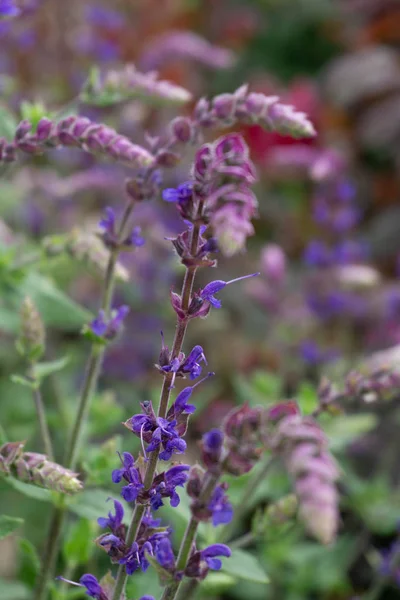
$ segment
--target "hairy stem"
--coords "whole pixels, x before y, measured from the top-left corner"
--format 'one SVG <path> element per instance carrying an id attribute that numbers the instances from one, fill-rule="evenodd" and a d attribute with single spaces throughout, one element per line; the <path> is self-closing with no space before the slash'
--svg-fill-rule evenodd
<path id="1" fill-rule="evenodd" d="M 183 310 L 186 312 L 189 307 L 196 271 L 196 267 L 191 267 L 186 269 L 181 292 Z M 172 373 L 167 373 L 164 378 L 160 396 L 158 412 L 159 417 L 165 418 L 167 412 L 171 391 L 171 387 Z M 126 543 L 130 546 L 136 538 L 145 511 L 145 507 L 136 504 L 132 517 L 132 520 L 128 532 Z M 176 327 L 173 345 L 171 352 L 171 360 L 177 357 L 181 351 L 186 333 L 188 321 L 180 321 L 178 318 Z M 156 472 L 159 450 L 152 451 L 146 470 L 144 481 L 144 487 L 147 491 L 151 486 Z M 127 578 L 124 565 L 120 565 L 118 570 L 115 584 L 111 600 L 120 600 L 123 595 Z M 200 224 L 196 223 L 193 228 L 191 243 L 191 254 L 196 256 L 200 234 Z M 203 202 L 199 201 L 198 216 L 200 219 L 203 209 Z"/>
<path id="2" fill-rule="evenodd" d="M 86 369 L 86 373 L 79 401 L 78 408 L 69 442 L 66 451 L 65 466 L 73 470 L 76 465 L 83 433 L 89 413 L 91 399 L 96 389 L 105 352 L 105 347 L 98 347 L 93 343 Z M 61 496 L 59 504 L 54 510 L 51 518 L 50 527 L 42 563 L 42 568 L 33 600 L 44 600 L 46 596 L 48 583 L 53 574 L 58 553 L 59 541 L 66 511 L 65 499 Z M 103 289 L 101 308 L 106 314 L 110 314 L 115 283 L 115 275 L 118 256 L 118 250 L 112 250 L 109 256 Z M 125 208 L 118 231 L 118 239 L 122 241 L 125 230 L 134 207 L 133 202 L 128 202 Z"/>

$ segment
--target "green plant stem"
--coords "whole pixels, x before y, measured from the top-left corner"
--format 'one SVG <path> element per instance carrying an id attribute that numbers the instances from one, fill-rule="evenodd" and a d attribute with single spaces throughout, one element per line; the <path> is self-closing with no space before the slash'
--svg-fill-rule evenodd
<path id="1" fill-rule="evenodd" d="M 99 347 L 93 343 L 86 369 L 86 374 L 79 401 L 77 413 L 66 452 L 65 466 L 70 469 L 75 469 L 80 447 L 83 431 L 86 424 L 90 408 L 90 402 L 96 388 L 105 352 L 105 347 Z M 42 568 L 33 600 L 44 600 L 46 596 L 48 583 L 53 573 L 58 553 L 58 547 L 66 510 L 65 498 L 61 497 L 58 505 L 53 512 L 50 523 L 50 527 L 42 563 Z M 101 308 L 108 316 L 110 312 L 115 283 L 115 274 L 118 257 L 118 249 L 110 252 L 105 278 L 102 297 Z M 134 203 L 128 202 L 125 208 L 118 231 L 118 239 L 122 240 L 128 222 L 134 207 Z"/>
<path id="2" fill-rule="evenodd" d="M 54 461 L 54 455 L 52 443 L 50 433 L 48 428 L 46 414 L 44 405 L 42 400 L 42 396 L 39 387 L 34 387 L 33 392 L 34 401 L 36 409 L 38 420 L 40 433 L 42 441 L 44 446 L 45 452 L 50 461 Z"/>
<path id="3" fill-rule="evenodd" d="M 191 267 L 186 269 L 182 287 L 182 309 L 186 312 L 189 307 L 196 271 L 196 267 Z M 135 540 L 140 527 L 141 521 L 145 512 L 145 507 L 140 505 L 136 504 L 128 531 L 126 541 L 127 545 L 131 545 Z M 165 375 L 161 391 L 158 412 L 159 417 L 165 418 L 167 412 L 171 390 L 172 374 L 169 373 Z M 171 360 L 177 357 L 181 351 L 186 333 L 188 320 L 181 321 L 177 318 L 177 322 L 171 356 Z M 115 584 L 111 600 L 120 600 L 123 596 L 127 578 L 124 565 L 120 565 L 118 570 Z M 147 466 L 144 481 L 144 489 L 148 490 L 151 486 L 156 472 L 159 450 L 153 451 Z M 191 254 L 196 256 L 200 234 L 200 224 L 196 223 L 193 228 L 191 243 Z M 202 213 L 204 202 L 200 200 L 198 210 L 198 218 Z"/>
<path id="4" fill-rule="evenodd" d="M 176 570 L 182 572 L 185 568 L 189 559 L 197 531 L 200 522 L 193 516 L 192 516 L 187 526 L 180 548 L 178 556 Z M 198 501 L 202 504 L 208 504 L 220 476 L 220 472 L 213 474 L 209 474 L 205 481 Z M 176 580 L 165 588 L 161 600 L 173 600 L 175 599 L 182 581 Z"/>
<path id="5" fill-rule="evenodd" d="M 230 524 L 225 527 L 220 537 L 220 542 L 223 543 L 231 540 L 239 522 L 246 513 L 250 503 L 253 499 L 256 491 L 261 483 L 262 483 L 269 472 L 274 461 L 274 457 L 267 457 L 259 472 L 254 473 L 250 478 L 244 490 L 242 495 L 237 504 L 237 508 L 235 509 L 234 516 Z"/>

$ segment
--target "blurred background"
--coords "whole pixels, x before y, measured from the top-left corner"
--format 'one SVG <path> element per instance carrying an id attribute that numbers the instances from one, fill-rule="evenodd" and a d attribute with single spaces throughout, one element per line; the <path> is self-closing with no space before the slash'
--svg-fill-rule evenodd
<path id="1" fill-rule="evenodd" d="M 241 127 L 260 175 L 256 190 L 261 211 L 246 253 L 227 260 L 220 256 L 215 278 L 227 280 L 260 269 L 261 277 L 224 294 L 224 308 L 190 327 L 187 348 L 201 343 L 215 378 L 197 391 L 198 412 L 190 430 L 190 462 L 197 460 L 197 440 L 205 430 L 218 425 L 232 407 L 243 402 L 268 405 L 281 399 L 296 398 L 307 413 L 317 406 L 318 386 L 323 375 L 348 392 L 341 413 L 323 422 L 343 471 L 341 529 L 337 543 L 326 548 L 307 538 L 300 526 L 270 528 L 248 546 L 271 581 L 240 573 L 222 574 L 198 590 L 199 598 L 267 600 L 389 600 L 400 598 L 400 551 L 396 545 L 400 511 L 400 428 L 399 395 L 371 392 L 369 373 L 383 366 L 398 368 L 400 355 L 400 210 L 399 198 L 400 134 L 400 3 L 396 0 L 183 0 L 20 0 L 21 15 L 0 23 L 0 136 L 11 136 L 20 118 L 60 117 L 75 111 L 112 126 L 140 144 L 146 133 L 158 135 L 179 111 L 189 114 L 193 106 L 158 105 L 147 98 L 104 107 L 86 103 L 78 96 L 94 65 L 106 72 L 132 62 L 143 72 L 153 71 L 189 90 L 195 99 L 234 90 L 247 81 L 253 90 L 271 94 L 307 113 L 317 129 L 318 137 L 306 142 L 268 133 L 255 126 Z M 27 449 L 41 451 L 30 391 L 9 379 L 22 368 L 14 347 L 20 302 L 27 293 L 35 300 L 47 327 L 46 360 L 60 360 L 60 371 L 46 378 L 43 391 L 60 459 L 82 379 L 87 346 L 79 331 L 97 309 L 104 263 L 100 247 L 84 248 L 106 206 L 122 208 L 126 170 L 71 149 L 27 160 L 3 173 L 0 185 L 0 420 L 6 440 L 27 440 Z M 80 533 L 83 540 L 96 537 L 96 518 L 106 512 L 104 502 L 111 492 L 110 476 L 117 450 L 137 451 L 136 443 L 119 424 L 138 410 L 138 401 L 157 397 L 161 379 L 153 367 L 160 349 L 160 329 L 172 340 L 174 321 L 168 298 L 170 287 L 179 285 L 182 271 L 166 238 L 183 229 L 173 206 L 158 199 L 139 206 L 135 216 L 147 243 L 135 253 L 124 256 L 116 304 L 127 303 L 131 308 L 123 337 L 109 349 L 99 392 L 93 407 L 88 447 L 82 462 L 87 488 L 74 507 L 75 519 L 66 533 L 66 545 Z M 45 498 L 1 481 L 1 506 L 26 519 L 21 535 L 3 540 L 0 554 L 1 598 L 23 600 L 35 576 L 34 545 L 42 545 L 49 507 Z M 253 527 L 262 510 L 290 490 L 289 480 L 278 468 L 259 488 L 242 522 L 242 533 Z M 86 547 L 77 551 L 73 570 L 79 575 L 87 562 L 96 575 L 108 568 L 104 555 Z M 157 592 L 152 576 L 131 577 L 128 598 Z M 166 176 L 162 186 L 171 188 L 188 179 L 191 155 Z M 351 386 L 347 374 L 357 368 L 363 373 L 361 384 Z M 245 483 L 245 475 L 231 484 L 233 502 Z M 43 259 L 43 247 L 53 249 L 59 244 L 66 250 Z M 178 539 L 184 522 L 166 510 L 165 518 L 174 518 Z M 64 589 L 53 598 L 70 597 Z"/>

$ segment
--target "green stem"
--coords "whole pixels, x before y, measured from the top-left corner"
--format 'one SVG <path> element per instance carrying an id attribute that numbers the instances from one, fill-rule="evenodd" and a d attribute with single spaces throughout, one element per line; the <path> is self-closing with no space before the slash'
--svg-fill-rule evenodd
<path id="1" fill-rule="evenodd" d="M 34 387 L 33 391 L 33 395 L 38 419 L 41 438 L 44 446 L 45 452 L 50 461 L 54 461 L 54 455 L 52 443 L 50 434 L 47 423 L 45 408 L 42 400 L 42 396 L 39 387 Z"/>
<path id="2" fill-rule="evenodd" d="M 196 271 L 196 267 L 186 268 L 181 294 L 183 311 L 187 311 L 189 307 Z M 136 538 L 145 511 L 145 507 L 136 505 L 132 515 L 132 519 L 127 535 L 126 544 L 131 545 Z M 168 408 L 169 400 L 171 392 L 171 386 L 172 374 L 168 373 L 164 378 L 163 385 L 161 391 L 158 412 L 159 417 L 165 418 Z M 188 321 L 180 321 L 178 318 L 176 327 L 173 345 L 171 353 L 171 360 L 177 357 L 181 351 L 186 333 Z M 111 600 L 120 600 L 123 596 L 126 583 L 127 577 L 124 565 L 120 565 L 118 570 L 115 584 Z M 157 450 L 152 453 L 146 469 L 144 481 L 144 487 L 147 491 L 151 486 L 156 472 L 159 450 Z M 191 254 L 196 256 L 200 234 L 200 224 L 195 224 L 193 228 L 191 243 Z M 202 213 L 204 202 L 200 200 L 198 208 L 198 217 L 200 218 Z"/>
<path id="3" fill-rule="evenodd" d="M 184 571 L 191 553 L 198 527 L 199 521 L 193 516 L 192 516 L 187 526 L 180 548 L 178 556 L 176 569 L 179 571 Z M 210 499 L 221 474 L 219 473 L 205 475 L 206 479 L 199 497 L 199 503 L 207 505 Z M 161 600 L 173 600 L 175 599 L 180 587 L 181 581 L 177 580 L 165 587 Z"/>
<path id="4" fill-rule="evenodd" d="M 252 501 L 255 493 L 259 486 L 265 479 L 274 461 L 274 457 L 269 457 L 262 466 L 249 480 L 235 509 L 234 516 L 230 524 L 225 527 L 220 537 L 220 542 L 222 543 L 230 540 L 232 537 L 236 529 L 239 522 L 248 510 L 249 505 Z"/>
<path id="5" fill-rule="evenodd" d="M 90 402 L 96 388 L 106 348 L 93 344 L 87 364 L 86 374 L 79 402 L 78 409 L 73 428 L 66 452 L 65 467 L 74 470 L 78 458 L 83 431 L 86 424 L 90 408 Z M 44 600 L 46 596 L 48 583 L 53 573 L 58 553 L 59 541 L 66 511 L 65 499 L 61 496 L 59 506 L 54 509 L 50 524 L 50 528 L 42 564 L 42 569 L 37 587 L 35 591 L 34 600 Z M 115 274 L 118 257 L 118 250 L 110 251 L 106 272 L 102 297 L 101 308 L 108 316 L 110 312 L 115 283 Z M 118 233 L 118 239 L 122 242 L 126 227 L 134 207 L 134 203 L 128 202 L 124 211 Z"/>

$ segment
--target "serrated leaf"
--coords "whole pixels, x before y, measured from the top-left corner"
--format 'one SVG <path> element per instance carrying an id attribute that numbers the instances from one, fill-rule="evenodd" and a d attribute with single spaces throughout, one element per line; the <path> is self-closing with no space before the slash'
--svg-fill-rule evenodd
<path id="1" fill-rule="evenodd" d="M 86 519 L 80 519 L 69 529 L 66 540 L 63 545 L 63 553 L 66 560 L 68 562 L 76 563 L 78 565 L 83 564 L 88 562 L 95 548 L 93 541 L 95 536 L 97 527 L 90 521 Z"/>
<path id="2" fill-rule="evenodd" d="M 46 362 L 36 363 L 33 368 L 33 373 L 34 377 L 40 380 L 50 375 L 63 369 L 70 361 L 70 357 L 66 356 L 59 359 L 52 361 Z"/>
<path id="3" fill-rule="evenodd" d="M 240 579 L 250 581 L 261 584 L 266 584 L 269 582 L 269 578 L 255 556 L 242 550 L 236 549 L 232 551 L 231 557 L 222 559 L 223 564 L 222 571 L 225 573 L 230 575 L 236 579 Z"/>
<path id="4" fill-rule="evenodd" d="M 15 489 L 24 495 L 31 498 L 36 500 L 48 502 L 52 502 L 52 493 L 48 490 L 34 485 L 19 481 L 13 477 L 7 476 L 4 480 Z"/>
<path id="5" fill-rule="evenodd" d="M 28 539 L 19 539 L 19 580 L 26 584 L 29 588 L 33 589 L 35 586 L 37 576 L 40 570 L 40 559 L 37 551 L 33 544 Z"/>
<path id="6" fill-rule="evenodd" d="M 3 539 L 15 531 L 23 524 L 24 520 L 20 518 L 4 515 L 0 515 L 0 540 Z"/>

